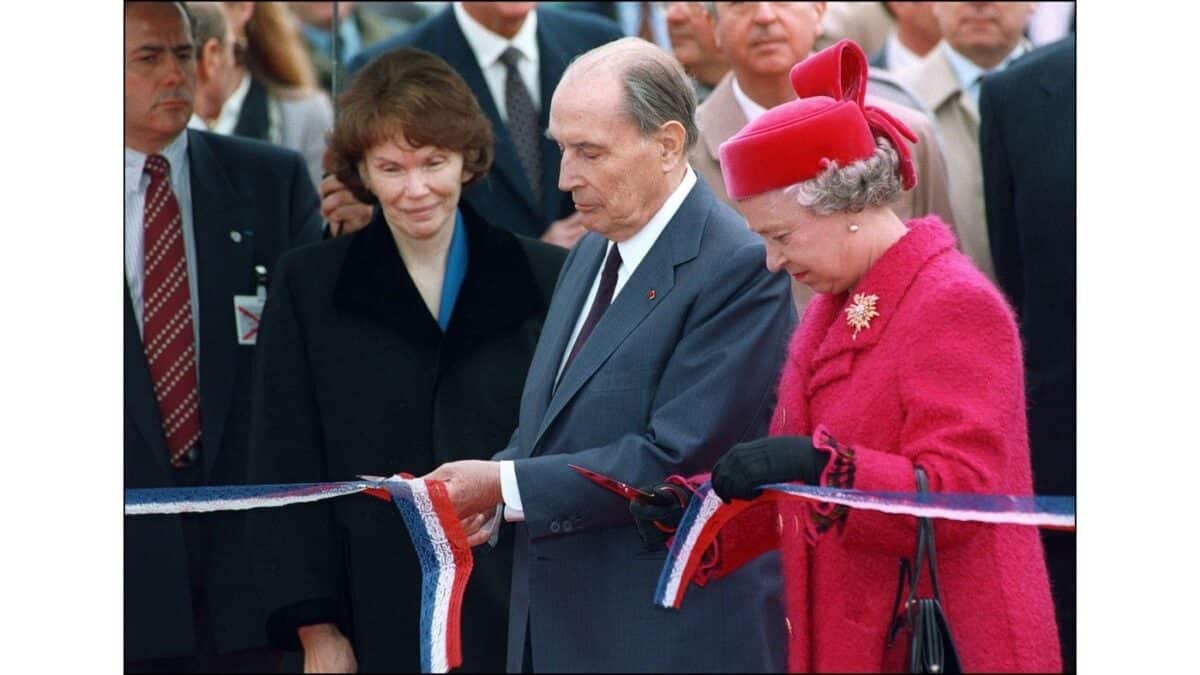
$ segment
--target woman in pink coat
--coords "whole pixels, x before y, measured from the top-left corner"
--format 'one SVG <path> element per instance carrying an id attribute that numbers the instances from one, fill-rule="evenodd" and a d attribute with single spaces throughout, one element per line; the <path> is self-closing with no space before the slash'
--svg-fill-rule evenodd
<path id="1" fill-rule="evenodd" d="M 924 468 L 932 491 L 1031 495 L 1031 472 L 1026 430 L 1021 348 L 1013 316 L 1001 295 L 956 248 L 952 233 L 935 217 L 901 222 L 887 205 L 916 182 L 902 124 L 861 102 L 866 59 L 854 43 L 842 42 L 796 66 L 791 76 L 798 92 L 827 91 L 835 96 L 810 96 L 770 110 L 721 147 L 722 170 L 740 211 L 766 244 L 768 268 L 785 271 L 817 292 L 791 342 L 769 438 L 734 446 L 713 469 L 713 487 L 722 498 L 753 499 L 765 483 L 792 481 L 872 491 L 915 492 L 914 467 Z M 887 647 L 887 632 L 894 615 L 899 559 L 912 556 L 916 539 L 915 518 L 787 500 L 779 508 L 787 607 L 792 671 L 899 671 L 909 648 L 904 638 Z M 941 599 L 964 671 L 1052 671 L 1061 669 L 1057 630 L 1042 548 L 1035 528 L 934 520 Z"/>

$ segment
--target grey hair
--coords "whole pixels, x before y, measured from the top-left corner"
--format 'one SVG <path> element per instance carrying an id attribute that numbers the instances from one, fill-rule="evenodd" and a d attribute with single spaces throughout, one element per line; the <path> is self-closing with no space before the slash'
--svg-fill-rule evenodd
<path id="1" fill-rule="evenodd" d="M 784 193 L 806 207 L 822 215 L 843 212 L 860 212 L 867 208 L 889 205 L 902 191 L 898 155 L 888 140 L 877 137 L 875 151 L 870 157 L 852 162 L 841 168 L 834 161 L 816 177 L 784 188 Z"/>
<path id="2" fill-rule="evenodd" d="M 214 38 L 223 43 L 225 39 L 227 26 L 225 15 L 216 2 L 186 2 L 181 3 L 189 16 L 192 24 L 192 35 L 198 51 L 202 49 L 207 41 Z"/>
<path id="3" fill-rule="evenodd" d="M 644 136 L 656 132 L 666 122 L 677 121 L 684 127 L 686 134 L 685 153 L 691 150 L 698 140 L 699 132 L 694 120 L 695 110 L 697 106 L 696 95 L 681 65 L 673 58 L 661 59 L 645 59 L 630 61 L 622 74 L 625 96 L 624 109 L 635 121 Z"/>
<path id="4" fill-rule="evenodd" d="M 682 125 L 686 135 L 684 154 L 698 142 L 699 134 L 694 118 L 697 105 L 695 92 L 683 68 L 675 58 L 658 47 L 636 37 L 626 37 L 603 45 L 581 55 L 571 62 L 559 82 L 598 67 L 613 68 L 621 79 L 624 95 L 623 108 L 638 127 L 643 137 L 656 132 L 667 122 L 674 121 Z"/>

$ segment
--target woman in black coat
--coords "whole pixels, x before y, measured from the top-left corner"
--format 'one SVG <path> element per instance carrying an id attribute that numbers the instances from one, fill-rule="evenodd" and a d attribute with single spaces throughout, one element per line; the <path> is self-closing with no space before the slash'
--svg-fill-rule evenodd
<path id="1" fill-rule="evenodd" d="M 565 250 L 491 227 L 459 202 L 462 187 L 482 177 L 493 158 L 490 126 L 465 83 L 440 59 L 420 50 L 401 49 L 377 59 L 359 74 L 339 100 L 341 115 L 330 141 L 330 167 L 359 200 L 379 204 L 373 222 L 357 233 L 297 250 L 280 260 L 260 328 L 249 479 L 256 484 L 351 480 L 360 474 L 426 473 L 446 461 L 489 457 L 504 446 L 515 427 L 524 380 Z M 361 495 L 330 501 L 249 512 L 248 527 L 258 585 L 269 612 L 268 631 L 276 643 L 289 648 L 303 647 L 307 671 L 419 671 L 420 566 L 395 505 Z M 499 547 L 479 546 L 462 610 L 464 669 L 500 671 L 504 668 L 511 551 L 503 540 Z"/>

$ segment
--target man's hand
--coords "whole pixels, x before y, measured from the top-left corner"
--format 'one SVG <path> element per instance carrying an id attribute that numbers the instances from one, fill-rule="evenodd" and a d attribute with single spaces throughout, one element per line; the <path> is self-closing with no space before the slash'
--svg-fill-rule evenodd
<path id="1" fill-rule="evenodd" d="M 466 533 L 468 544 L 473 547 L 483 544 L 489 540 L 495 527 L 497 526 L 499 519 L 497 510 L 479 513 L 462 520 L 460 523 Z"/>
<path id="2" fill-rule="evenodd" d="M 553 222 L 539 238 L 544 242 L 561 246 L 568 249 L 572 248 L 575 244 L 586 232 L 582 224 L 582 215 L 578 212 L 574 212 L 567 217 Z"/>
<path id="3" fill-rule="evenodd" d="M 326 176 L 319 185 L 321 200 L 320 210 L 323 217 L 329 224 L 330 233 L 335 236 L 352 233 L 366 226 L 373 216 L 373 207 L 358 201 L 344 184 L 331 174 Z"/>
<path id="4" fill-rule="evenodd" d="M 460 520 L 466 520 L 481 513 L 490 518 L 495 509 L 503 500 L 501 488 L 499 462 L 479 460 L 464 460 L 444 464 L 421 478 L 427 480 L 438 480 L 445 483 L 452 503 Z"/>
<path id="5" fill-rule="evenodd" d="M 357 664 L 352 645 L 333 623 L 324 623 L 298 627 L 297 633 L 304 650 L 304 673 L 357 673 Z"/>

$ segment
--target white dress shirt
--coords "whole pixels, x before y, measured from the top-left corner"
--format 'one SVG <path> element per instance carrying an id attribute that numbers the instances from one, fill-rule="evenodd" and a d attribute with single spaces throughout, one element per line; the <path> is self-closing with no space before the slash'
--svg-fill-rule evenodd
<path id="1" fill-rule="evenodd" d="M 226 135 L 231 135 L 236 127 L 245 100 L 251 85 L 251 78 L 248 72 L 243 77 L 242 81 L 225 102 L 222 107 L 219 115 L 211 130 L 215 133 Z"/>
<path id="2" fill-rule="evenodd" d="M 974 109 L 978 111 L 978 101 L 981 89 L 981 78 L 989 74 L 1002 71 L 1012 62 L 1027 52 L 1028 48 L 1024 40 L 1020 41 L 1014 49 L 996 66 L 989 70 L 985 70 L 974 63 L 951 47 L 944 39 L 939 47 L 944 50 L 949 62 L 962 90 L 969 99 Z"/>
<path id="3" fill-rule="evenodd" d="M 734 97 L 736 101 L 746 117 L 748 123 L 753 122 L 764 113 L 768 110 L 749 98 L 740 87 L 736 77 L 732 77 L 732 89 Z"/>
<path id="4" fill-rule="evenodd" d="M 541 105 L 540 74 L 540 60 L 536 36 L 537 14 L 536 9 L 529 12 L 522 26 L 514 37 L 510 40 L 490 31 L 468 14 L 459 2 L 455 2 L 452 9 L 467 42 L 475 56 L 502 121 L 507 122 L 507 112 L 505 104 L 507 69 L 499 57 L 512 45 L 523 55 L 516 67 L 528 90 L 533 103 L 540 111 Z"/>
<path id="5" fill-rule="evenodd" d="M 622 261 L 618 269 L 612 302 L 615 302 L 620 292 L 654 245 L 697 182 L 696 174 L 689 165 L 681 182 L 646 225 L 626 241 L 615 243 L 609 242 L 605 255 L 615 244 L 620 252 Z M 500 462 L 504 517 L 509 522 L 524 521 L 524 513 L 512 460 L 505 460 Z M 575 323 L 571 336 L 563 351 L 556 380 L 561 377 L 566 361 L 580 332 L 597 294 L 603 269 L 602 264 L 595 277 Z"/>
<path id="6" fill-rule="evenodd" d="M 147 155 L 125 146 L 124 153 L 125 177 L 124 181 L 125 227 L 124 237 L 125 273 L 139 334 L 143 329 L 144 247 L 144 208 L 150 177 L 143 171 Z M 197 365 L 200 357 L 197 269 L 190 188 L 190 172 L 187 157 L 188 142 L 186 129 L 160 152 L 170 164 L 170 183 L 180 207 L 195 345 Z"/>
<path id="7" fill-rule="evenodd" d="M 886 70 L 896 73 L 921 60 L 922 56 L 915 53 L 900 42 L 897 35 L 894 31 L 885 39 L 884 50 L 887 66 Z"/>

